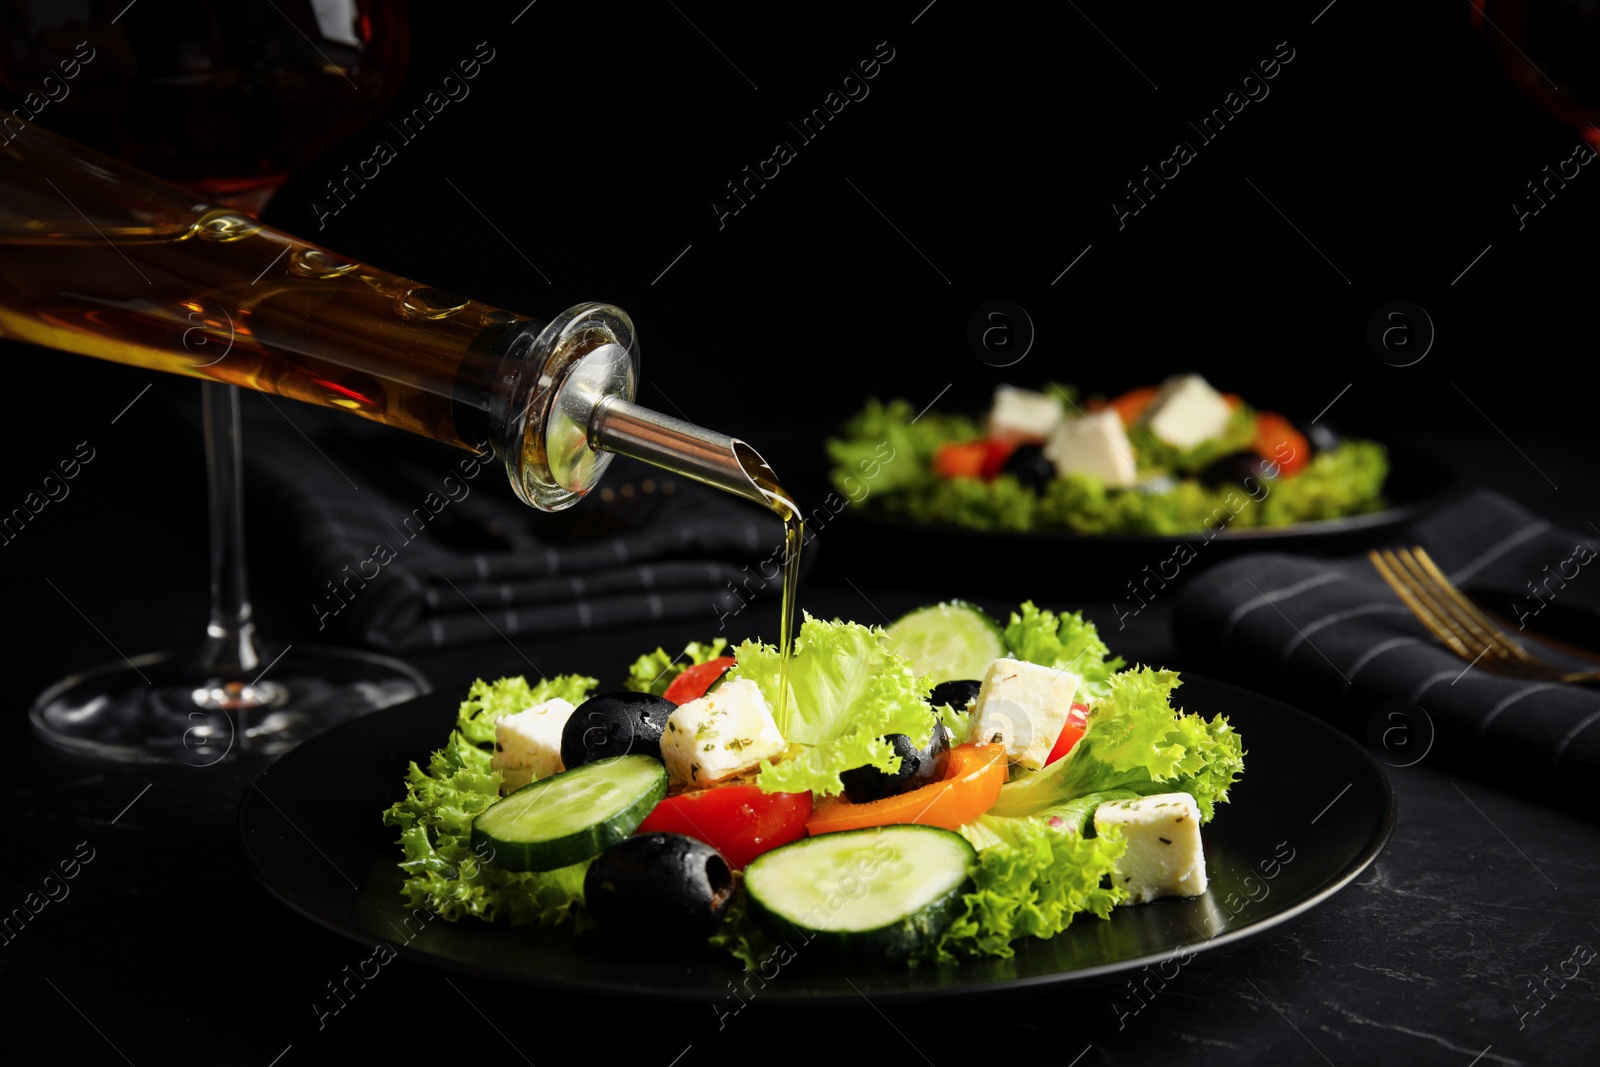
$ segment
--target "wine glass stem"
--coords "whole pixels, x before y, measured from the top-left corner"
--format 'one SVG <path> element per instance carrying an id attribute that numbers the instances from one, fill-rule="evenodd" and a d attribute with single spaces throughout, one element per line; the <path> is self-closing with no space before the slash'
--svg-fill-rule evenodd
<path id="1" fill-rule="evenodd" d="M 207 637 L 200 654 L 201 668 L 226 680 L 244 680 L 260 669 L 261 659 L 256 644 L 245 570 L 239 394 L 235 386 L 203 381 L 202 387 L 207 466 L 210 531 L 211 601 Z"/>

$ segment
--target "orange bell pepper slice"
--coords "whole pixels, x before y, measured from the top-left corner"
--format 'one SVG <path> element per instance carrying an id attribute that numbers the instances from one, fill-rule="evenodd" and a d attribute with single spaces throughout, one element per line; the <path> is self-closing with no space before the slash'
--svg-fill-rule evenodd
<path id="1" fill-rule="evenodd" d="M 936 474 L 945 478 L 967 477 L 976 479 L 981 477 L 985 461 L 989 454 L 988 441 L 979 440 L 970 442 L 952 442 L 941 445 L 934 458 L 933 469 Z"/>
<path id="2" fill-rule="evenodd" d="M 1157 386 L 1146 386 L 1130 390 L 1109 401 L 1109 406 L 1116 410 L 1125 427 L 1131 427 L 1155 399 L 1159 391 Z"/>
<path id="3" fill-rule="evenodd" d="M 966 744 L 952 747 L 944 780 L 902 794 L 858 805 L 837 796 L 818 801 L 806 826 L 811 835 L 886 825 L 914 823 L 954 830 L 984 814 L 996 802 L 1007 779 L 1007 761 L 1004 746 Z"/>

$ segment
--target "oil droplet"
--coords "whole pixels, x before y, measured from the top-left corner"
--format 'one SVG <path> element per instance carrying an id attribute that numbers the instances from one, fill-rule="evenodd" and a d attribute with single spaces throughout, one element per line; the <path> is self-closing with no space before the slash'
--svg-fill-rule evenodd
<path id="1" fill-rule="evenodd" d="M 503 310 L 492 310 L 484 313 L 481 318 L 482 323 L 490 326 L 501 325 L 509 325 L 519 321 L 519 317 L 514 313 Z"/>
<path id="2" fill-rule="evenodd" d="M 318 248 L 300 248 L 291 256 L 289 268 L 292 272 L 306 277 L 326 279 L 336 277 L 349 272 L 357 266 L 356 262 Z"/>
<path id="3" fill-rule="evenodd" d="M 252 236 L 261 230 L 260 224 L 245 216 L 229 209 L 215 209 L 198 218 L 191 228 L 190 235 L 202 240 L 228 242 Z"/>
<path id="4" fill-rule="evenodd" d="M 406 291 L 398 300 L 398 308 L 403 317 L 430 319 L 442 318 L 466 306 L 468 302 L 467 298 L 429 287 L 418 287 Z"/>

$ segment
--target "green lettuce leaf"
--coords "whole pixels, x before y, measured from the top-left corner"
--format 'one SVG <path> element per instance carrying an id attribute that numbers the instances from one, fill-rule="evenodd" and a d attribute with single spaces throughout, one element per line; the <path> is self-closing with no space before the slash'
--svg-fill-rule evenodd
<path id="1" fill-rule="evenodd" d="M 458 710 L 457 725 L 442 748 L 433 753 L 425 771 L 412 761 L 407 770 L 406 796 L 383 813 L 383 824 L 399 828 L 405 876 L 402 893 L 409 907 L 422 908 L 452 921 L 471 916 L 488 921 L 503 920 L 516 924 L 550 925 L 581 914 L 582 884 L 587 862 L 551 872 L 511 872 L 493 865 L 471 849 L 471 821 L 498 798 L 502 774 L 490 768 L 495 720 L 557 696 L 578 705 L 596 685 L 595 679 L 565 674 L 531 684 L 521 677 L 501 679 L 491 684 L 476 680 Z"/>
<path id="2" fill-rule="evenodd" d="M 1084 832 L 1098 802 L 1133 797 L 1130 791 L 1114 791 L 1077 799 L 1072 805 L 1020 817 L 983 816 L 959 830 L 979 850 L 973 890 L 964 895 L 964 910 L 946 930 L 926 958 L 942 963 L 965 957 L 1011 957 L 1014 953 L 1011 942 L 1024 937 L 1049 938 L 1063 931 L 1078 914 L 1091 913 L 1103 919 L 1127 895 L 1107 880 L 1127 845 L 1118 831 L 1097 838 Z"/>
<path id="3" fill-rule="evenodd" d="M 940 721 L 950 732 L 950 744 L 957 745 L 969 742 L 970 728 L 970 711 L 954 708 L 951 704 L 938 705 L 934 710 Z"/>
<path id="4" fill-rule="evenodd" d="M 708 643 L 691 642 L 675 657 L 669 656 L 660 646 L 653 652 L 639 657 L 629 668 L 629 675 L 623 684 L 626 689 L 661 696 L 676 678 L 691 666 L 698 665 L 723 655 L 728 642 L 723 638 L 717 638 Z"/>
<path id="5" fill-rule="evenodd" d="M 810 790 L 822 795 L 842 793 L 841 771 L 869 764 L 891 773 L 899 769 L 899 758 L 882 738 L 891 733 L 907 734 L 918 746 L 928 743 L 935 719 L 926 701 L 932 683 L 917 676 L 910 661 L 886 649 L 882 628 L 841 621 L 825 622 L 806 614 L 796 640 L 788 677 L 789 698 L 785 706 L 779 690 L 780 655 L 777 647 L 749 640 L 738 646 L 729 680 L 748 679 L 758 684 L 790 749 L 782 762 L 763 761 L 757 782 L 764 791 L 798 792 Z"/>
<path id="6" fill-rule="evenodd" d="M 576 675 L 559 675 L 530 684 L 524 676 L 502 678 L 491 684 L 479 679 L 474 681 L 458 711 L 457 731 L 467 741 L 477 745 L 494 745 L 494 724 L 499 718 L 520 712 L 535 704 L 559 697 L 575 705 L 580 704 L 598 683 L 595 679 Z M 487 768 L 487 751 L 482 765 Z"/>
<path id="7" fill-rule="evenodd" d="M 1213 817 L 1215 804 L 1226 802 L 1229 788 L 1244 767 L 1241 740 L 1221 714 L 1208 721 L 1172 709 L 1171 693 L 1181 683 L 1176 672 L 1141 667 L 1111 676 L 1108 695 L 1091 706 L 1084 735 L 1065 758 L 1027 777 L 1007 783 L 990 814 L 1009 816 L 1031 815 L 1093 793 L 1122 788 L 1143 795 L 1186 791 L 1195 797 L 1205 823 Z"/>
<path id="8" fill-rule="evenodd" d="M 972 440 L 982 435 L 975 423 L 965 417 L 929 411 L 918 418 L 918 410 L 909 400 L 899 399 L 885 404 L 873 399 L 841 428 L 841 435 L 825 443 L 834 465 L 831 478 L 839 491 L 856 504 L 870 495 L 917 489 L 932 480 L 931 463 L 940 446 L 946 442 Z"/>
<path id="9" fill-rule="evenodd" d="M 1093 836 L 1093 817 L 1096 810 L 1102 803 L 1135 799 L 1141 795 L 1131 790 L 1115 789 L 1088 794 L 1048 809 L 1039 816 L 1048 819 L 1059 819 L 1063 825 L 1072 828 L 1073 832 Z"/>
<path id="10" fill-rule="evenodd" d="M 742 872 L 735 874 L 740 883 L 718 928 L 707 940 L 709 946 L 727 951 L 753 972 L 772 958 L 775 946 L 771 940 L 755 923 L 749 911 L 747 898 L 742 886 Z"/>
<path id="11" fill-rule="evenodd" d="M 1018 612 L 1013 612 L 1005 629 L 1005 640 L 1010 653 L 1017 659 L 1078 674 L 1083 679 L 1076 699 L 1088 704 L 1107 696 L 1109 678 L 1126 664 L 1121 657 L 1112 658 L 1095 625 L 1084 618 L 1081 612 L 1060 615 L 1038 608 L 1029 600 L 1022 604 Z"/>

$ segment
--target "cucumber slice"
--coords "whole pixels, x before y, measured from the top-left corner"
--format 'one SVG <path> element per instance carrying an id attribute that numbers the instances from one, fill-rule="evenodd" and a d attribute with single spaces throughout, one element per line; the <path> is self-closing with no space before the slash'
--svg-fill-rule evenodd
<path id="1" fill-rule="evenodd" d="M 959 599 L 911 611 L 889 626 L 887 646 L 893 651 L 909 659 L 917 673 L 927 675 L 935 684 L 950 680 L 980 679 L 992 661 L 1007 655 L 1003 626 L 975 605 Z"/>
<path id="2" fill-rule="evenodd" d="M 668 777 L 661 761 L 644 755 L 623 755 L 595 761 L 531 783 L 492 804 L 474 819 L 470 838 L 475 851 L 485 855 L 481 845 L 490 847 L 495 864 L 512 871 L 549 871 L 583 861 L 630 836 L 668 790 Z"/>
<path id="3" fill-rule="evenodd" d="M 745 887 L 753 918 L 773 939 L 802 939 L 844 956 L 902 960 L 938 937 L 961 910 L 977 852 L 960 834 L 935 827 L 907 824 L 825 834 L 800 840 L 761 855 L 745 869 Z"/>

